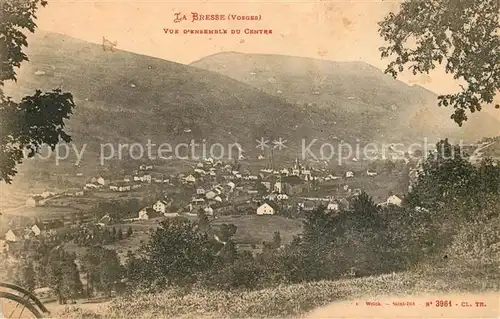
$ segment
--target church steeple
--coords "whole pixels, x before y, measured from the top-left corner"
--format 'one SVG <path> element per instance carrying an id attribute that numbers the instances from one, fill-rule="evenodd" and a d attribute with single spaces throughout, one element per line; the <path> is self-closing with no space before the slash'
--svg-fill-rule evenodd
<path id="1" fill-rule="evenodd" d="M 294 165 L 294 169 L 300 169 L 300 163 L 298 157 L 296 157 Z"/>

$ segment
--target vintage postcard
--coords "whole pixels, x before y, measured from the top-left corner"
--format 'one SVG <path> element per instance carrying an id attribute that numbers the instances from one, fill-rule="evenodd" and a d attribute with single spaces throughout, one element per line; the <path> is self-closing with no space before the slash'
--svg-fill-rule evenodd
<path id="1" fill-rule="evenodd" d="M 369 0 L 365 1 L 163 0 L 0 0 L 0 317 L 15 318 L 500 318 L 500 2 L 496 0 Z"/>

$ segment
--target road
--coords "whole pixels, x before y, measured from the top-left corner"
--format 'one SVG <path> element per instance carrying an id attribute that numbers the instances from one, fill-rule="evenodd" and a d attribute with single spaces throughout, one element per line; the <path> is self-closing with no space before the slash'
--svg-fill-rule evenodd
<path id="1" fill-rule="evenodd" d="M 306 319 L 347 318 L 429 318 L 500 318 L 500 291 L 482 294 L 441 294 L 400 297 L 392 296 L 369 298 L 369 297 L 343 302 L 337 302 L 321 308 L 312 311 L 305 316 Z M 393 302 L 408 302 L 404 305 L 393 305 Z M 380 306 L 374 305 L 367 305 L 367 302 L 380 303 Z M 445 306 L 445 301 L 451 301 L 451 306 Z M 444 301 L 440 306 L 437 301 Z"/>

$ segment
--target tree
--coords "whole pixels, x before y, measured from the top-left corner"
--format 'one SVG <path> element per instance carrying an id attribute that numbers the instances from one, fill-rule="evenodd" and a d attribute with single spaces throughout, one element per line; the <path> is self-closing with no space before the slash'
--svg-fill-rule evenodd
<path id="1" fill-rule="evenodd" d="M 35 20 L 38 7 L 47 5 L 46 0 L 6 0 L 0 2 L 0 126 L 2 130 L 0 137 L 0 180 L 10 183 L 17 172 L 15 167 L 22 162 L 26 149 L 28 157 L 32 157 L 40 150 L 43 145 L 47 145 L 53 150 L 60 141 L 70 142 L 71 138 L 64 130 L 65 124 L 64 120 L 69 119 L 75 105 L 73 100 L 73 96 L 69 93 L 63 93 L 58 88 L 45 94 L 38 90 L 32 95 L 23 97 L 20 102 L 16 102 L 9 97 L 4 95 L 2 88 L 6 81 L 17 81 L 16 69 L 20 67 L 21 63 L 29 60 L 22 49 L 28 45 L 24 31 L 34 32 L 36 27 Z"/>
<path id="2" fill-rule="evenodd" d="M 121 228 L 119 228 L 117 232 L 117 238 L 118 240 L 122 240 L 123 238 L 123 232 Z"/>
<path id="3" fill-rule="evenodd" d="M 221 237 L 220 239 L 224 241 L 229 241 L 236 232 L 237 230 L 237 226 L 233 224 L 225 224 L 225 223 L 221 225 L 220 232 Z"/>
<path id="4" fill-rule="evenodd" d="M 132 227 L 130 225 L 127 230 L 126 235 L 127 238 L 131 236 L 133 233 Z"/>
<path id="5" fill-rule="evenodd" d="M 460 127 L 467 118 L 466 112 L 480 111 L 484 105 L 492 104 L 495 96 L 500 89 L 500 28 L 499 19 L 500 1 L 496 0 L 473 1 L 465 0 L 407 0 L 402 3 L 398 13 L 390 13 L 384 20 L 379 23 L 379 33 L 389 45 L 380 49 L 382 58 L 395 56 L 394 60 L 390 62 L 385 72 L 395 77 L 407 66 L 414 74 L 427 73 L 436 68 L 436 64 L 443 65 L 446 72 L 453 75 L 454 79 L 466 81 L 467 85 L 459 93 L 440 95 L 438 106 L 454 107 L 454 112 L 451 117 Z M 497 110 L 500 105 L 496 104 Z"/>
<path id="6" fill-rule="evenodd" d="M 89 293 L 95 290 L 104 292 L 108 295 L 110 294 L 114 286 L 123 275 L 123 270 L 120 264 L 116 251 L 104 248 L 99 246 L 95 246 L 88 249 L 83 259 L 84 266 L 87 272 L 87 279 L 89 283 Z"/>
<path id="7" fill-rule="evenodd" d="M 447 139 L 438 142 L 436 145 L 436 151 L 429 154 L 427 158 L 423 163 L 421 172 L 412 190 L 405 201 L 413 207 L 418 206 L 424 207 L 429 209 L 443 207 L 451 204 L 450 200 L 470 198 L 470 196 L 476 193 L 475 187 L 476 181 L 474 168 L 464 155 L 458 145 L 451 145 Z"/>
<path id="8" fill-rule="evenodd" d="M 115 286 L 122 277 L 123 270 L 120 263 L 117 253 L 113 250 L 101 248 L 101 258 L 100 262 L 98 266 L 99 276 L 99 290 L 104 291 L 108 297 L 111 293 L 111 292 Z"/>
<path id="9" fill-rule="evenodd" d="M 204 208 L 200 208 L 197 213 L 198 220 L 198 224 L 201 230 L 206 230 L 209 226 L 210 223 L 208 217 L 203 209 Z"/>
<path id="10" fill-rule="evenodd" d="M 280 233 L 279 231 L 275 232 L 274 232 L 273 236 L 272 245 L 274 249 L 277 249 L 281 247 L 281 242 L 282 242 L 281 238 Z"/>
<path id="11" fill-rule="evenodd" d="M 15 274 L 14 275 L 14 282 L 29 291 L 33 291 L 36 285 L 36 281 L 33 262 L 24 258 L 23 259 L 16 269 L 14 269 Z"/>
<path id="12" fill-rule="evenodd" d="M 366 228 L 375 227 L 379 226 L 379 220 L 378 215 L 379 211 L 378 207 L 370 196 L 367 193 L 363 192 L 353 200 L 351 204 L 351 209 L 353 213 L 352 218 L 356 227 L 361 227 Z"/>
<path id="13" fill-rule="evenodd" d="M 207 271 L 214 264 L 216 252 L 214 245 L 209 241 L 207 235 L 199 230 L 197 223 L 182 219 L 168 219 L 161 222 L 158 227 L 151 235 L 147 244 L 144 248 L 144 257 L 148 265 L 150 276 L 160 284 L 178 283 L 187 284 L 194 282 L 201 273 Z"/>
<path id="14" fill-rule="evenodd" d="M 125 266 L 125 274 L 128 279 L 133 283 L 138 283 L 144 280 L 144 276 L 147 271 L 147 266 L 143 259 L 138 258 L 132 251 L 128 251 Z"/>
<path id="15" fill-rule="evenodd" d="M 265 185 L 260 182 L 257 182 L 255 185 L 255 189 L 257 190 L 259 195 L 261 196 L 266 194 L 268 191 L 268 190 Z"/>
<path id="16" fill-rule="evenodd" d="M 47 266 L 47 272 L 48 276 L 47 281 L 49 285 L 57 295 L 59 303 L 61 304 L 65 303 L 67 299 L 75 296 L 82 292 L 82 284 L 79 277 L 78 269 L 74 261 L 76 256 L 67 253 L 63 250 L 57 249 L 50 254 Z"/>

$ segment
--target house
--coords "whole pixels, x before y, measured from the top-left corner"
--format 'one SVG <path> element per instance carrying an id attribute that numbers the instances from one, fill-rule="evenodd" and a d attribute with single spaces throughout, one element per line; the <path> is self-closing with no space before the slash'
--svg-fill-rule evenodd
<path id="1" fill-rule="evenodd" d="M 196 194 L 199 195 L 204 195 L 206 192 L 204 188 L 200 187 L 196 189 Z"/>
<path id="2" fill-rule="evenodd" d="M 145 207 L 138 212 L 138 218 L 136 219 L 143 220 L 147 220 L 158 217 L 162 216 L 162 214 L 161 214 L 150 207 Z"/>
<path id="3" fill-rule="evenodd" d="M 55 192 L 45 191 L 41 193 L 40 196 L 45 199 L 55 195 L 55 193 L 53 193 Z"/>
<path id="4" fill-rule="evenodd" d="M 42 231 L 42 229 L 36 224 L 34 224 L 31 228 L 31 230 L 35 236 L 37 236 L 41 235 Z"/>
<path id="5" fill-rule="evenodd" d="M 281 201 L 282 200 L 288 200 L 289 198 L 290 197 L 286 194 L 281 194 L 281 193 L 277 195 L 276 198 L 276 199 Z"/>
<path id="6" fill-rule="evenodd" d="M 30 239 L 36 237 L 36 236 L 33 230 L 28 227 L 23 230 L 23 235 L 22 235 L 25 240 Z"/>
<path id="7" fill-rule="evenodd" d="M 348 171 L 345 173 L 345 177 L 347 178 L 351 178 L 354 177 L 354 172 L 350 171 Z"/>
<path id="8" fill-rule="evenodd" d="M 340 207 L 339 208 L 339 203 L 337 202 L 330 202 L 327 206 L 327 210 L 332 211 L 339 211 Z"/>
<path id="9" fill-rule="evenodd" d="M 168 203 L 164 200 L 158 200 L 153 206 L 153 210 L 160 213 L 166 213 L 167 208 L 169 207 L 169 203 Z"/>
<path id="10" fill-rule="evenodd" d="M 139 166 L 139 170 L 144 170 L 142 171 L 151 170 L 153 169 L 153 166 L 151 165 L 147 165 L 143 164 Z"/>
<path id="11" fill-rule="evenodd" d="M 265 158 L 265 156 L 261 154 L 259 155 L 258 155 L 257 159 L 260 160 L 264 160 Z"/>
<path id="12" fill-rule="evenodd" d="M 22 235 L 22 231 L 9 229 L 5 235 L 5 240 L 9 242 L 17 242 L 21 240 L 23 236 Z"/>
<path id="13" fill-rule="evenodd" d="M 190 212 L 195 211 L 201 208 L 205 205 L 205 200 L 202 198 L 193 198 L 190 204 L 188 204 L 188 208 Z"/>
<path id="14" fill-rule="evenodd" d="M 152 179 L 152 178 L 150 174 L 145 174 L 141 176 L 140 177 L 140 181 L 142 182 L 151 183 Z"/>
<path id="15" fill-rule="evenodd" d="M 274 183 L 273 191 L 278 193 L 282 193 L 283 191 L 283 187 L 281 186 L 283 186 L 282 182 L 278 182 L 280 181 Z"/>
<path id="16" fill-rule="evenodd" d="M 185 182 L 190 183 L 194 183 L 196 182 L 196 178 L 191 174 L 187 176 L 184 179 Z"/>
<path id="17" fill-rule="evenodd" d="M 304 202 L 302 206 L 302 210 L 305 211 L 309 212 L 314 210 L 316 207 L 316 206 L 315 202 L 311 201 L 307 201 L 305 202 Z"/>
<path id="18" fill-rule="evenodd" d="M 257 208 L 256 213 L 258 215 L 274 215 L 275 211 L 273 207 L 267 203 L 265 203 L 263 204 Z"/>
<path id="19" fill-rule="evenodd" d="M 213 191 L 208 191 L 207 193 L 206 191 L 205 197 L 208 199 L 212 199 L 216 196 L 218 195 Z"/>
<path id="20" fill-rule="evenodd" d="M 125 177 L 124 175 L 123 181 L 126 182 L 131 182 L 133 179 L 131 175 L 126 175 Z"/>
<path id="21" fill-rule="evenodd" d="M 230 189 L 230 190 L 234 190 L 234 189 L 236 186 L 237 185 L 233 182 L 228 182 L 227 185 Z"/>
<path id="22" fill-rule="evenodd" d="M 390 195 L 386 202 L 387 205 L 392 205 L 401 206 L 402 202 L 402 199 L 395 195 Z"/>
<path id="23" fill-rule="evenodd" d="M 112 219 L 109 215 L 110 214 L 106 214 L 100 219 L 98 224 L 102 226 L 105 225 L 107 225 L 111 223 Z"/>
<path id="24" fill-rule="evenodd" d="M 142 185 L 138 183 L 133 183 L 132 182 L 131 187 L 132 190 L 137 189 L 142 187 Z"/>
<path id="25" fill-rule="evenodd" d="M 99 177 L 96 179 L 96 183 L 100 185 L 104 185 L 103 186 L 107 184 L 107 182 L 103 177 Z"/>
<path id="26" fill-rule="evenodd" d="M 203 169 L 198 168 L 194 169 L 194 172 L 200 175 L 201 176 L 205 175 L 208 173 Z"/>
<path id="27" fill-rule="evenodd" d="M 123 192 L 129 191 L 132 189 L 132 185 L 128 184 L 124 182 L 120 183 L 114 183 L 109 185 L 109 189 L 114 191 Z"/>
<path id="28" fill-rule="evenodd" d="M 94 189 L 98 189 L 99 187 L 100 186 L 94 183 L 87 183 L 84 188 L 86 190 Z"/>
<path id="29" fill-rule="evenodd" d="M 269 200 L 273 201 L 277 199 L 277 194 L 275 193 L 271 193 L 262 197 L 264 198 L 262 199 Z"/>
<path id="30" fill-rule="evenodd" d="M 209 216 L 213 216 L 214 215 L 214 211 L 212 207 L 209 206 L 204 209 L 205 214 Z"/>
<path id="31" fill-rule="evenodd" d="M 69 196 L 76 196 L 74 197 L 80 196 L 84 196 L 84 190 L 76 188 L 71 188 L 66 191 L 66 195 Z"/>
<path id="32" fill-rule="evenodd" d="M 304 192 L 306 188 L 306 186 L 304 182 L 300 177 L 295 175 L 290 175 L 292 176 L 287 176 L 282 178 L 281 180 L 282 186 L 281 192 L 290 195 L 290 196 Z"/>
<path id="33" fill-rule="evenodd" d="M 373 176 L 372 177 L 377 175 L 377 173 L 375 172 L 373 172 L 369 170 L 368 169 L 366 173 L 368 177 L 369 176 Z"/>
<path id="34" fill-rule="evenodd" d="M 131 185 L 121 183 L 118 187 L 118 191 L 121 192 L 129 191 L 133 188 L 132 187 Z"/>
<path id="35" fill-rule="evenodd" d="M 26 200 L 26 206 L 30 207 L 43 206 L 45 203 L 45 201 L 43 197 L 38 195 L 34 196 L 32 196 Z"/>

